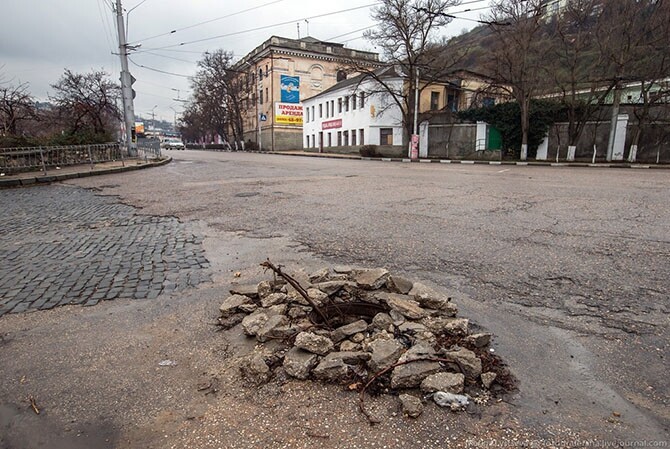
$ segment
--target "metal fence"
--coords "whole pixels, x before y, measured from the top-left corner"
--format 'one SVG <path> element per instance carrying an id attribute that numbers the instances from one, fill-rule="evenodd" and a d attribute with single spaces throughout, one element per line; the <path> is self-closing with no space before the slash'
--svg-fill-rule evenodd
<path id="1" fill-rule="evenodd" d="M 136 147 L 137 153 L 137 157 L 142 158 L 146 161 L 149 159 L 156 159 L 161 157 L 160 141 L 155 139 L 146 139 L 138 142 Z"/>
<path id="2" fill-rule="evenodd" d="M 14 148 L 0 148 L 0 171 L 8 175 L 23 172 L 40 170 L 46 173 L 50 169 L 75 165 L 90 164 L 93 169 L 93 164 L 120 160 L 123 161 L 124 157 L 122 149 L 118 143 L 108 144 L 65 146 L 34 147 Z"/>

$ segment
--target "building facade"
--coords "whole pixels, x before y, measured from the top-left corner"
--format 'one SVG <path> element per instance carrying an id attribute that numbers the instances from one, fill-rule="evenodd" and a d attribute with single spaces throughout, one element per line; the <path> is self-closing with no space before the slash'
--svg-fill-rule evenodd
<path id="1" fill-rule="evenodd" d="M 255 142 L 264 150 L 285 150 L 302 148 L 303 105 L 301 101 L 324 91 L 346 77 L 345 70 L 353 60 L 367 67 L 379 66 L 379 58 L 377 53 L 356 50 L 345 48 L 343 44 L 320 41 L 310 37 L 295 39 L 273 36 L 237 62 L 233 68 L 238 74 L 238 82 L 243 92 L 241 102 L 245 141 Z"/>

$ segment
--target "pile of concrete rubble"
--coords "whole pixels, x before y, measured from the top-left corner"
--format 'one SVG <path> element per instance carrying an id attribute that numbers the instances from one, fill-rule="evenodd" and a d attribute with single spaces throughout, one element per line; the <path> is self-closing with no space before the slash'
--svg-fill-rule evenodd
<path id="1" fill-rule="evenodd" d="M 463 408 L 474 399 L 489 396 L 489 390 L 496 387 L 497 372 L 482 369 L 489 357 L 490 333 L 471 333 L 469 320 L 457 317 L 457 307 L 451 300 L 428 287 L 391 274 L 385 269 L 356 270 L 346 267 L 326 268 L 311 274 L 299 272 L 290 276 L 270 264 L 275 271 L 273 281 L 262 281 L 257 285 L 236 287 L 220 307 L 220 324 L 228 329 L 240 323 L 244 334 L 258 341 L 257 352 L 249 356 L 241 366 L 242 375 L 258 383 L 266 382 L 279 375 L 348 385 L 350 389 L 364 392 L 374 381 L 384 385 L 375 391 L 398 393 L 405 414 L 415 417 L 422 413 L 424 400 L 431 398 L 438 404 L 455 410 Z"/>

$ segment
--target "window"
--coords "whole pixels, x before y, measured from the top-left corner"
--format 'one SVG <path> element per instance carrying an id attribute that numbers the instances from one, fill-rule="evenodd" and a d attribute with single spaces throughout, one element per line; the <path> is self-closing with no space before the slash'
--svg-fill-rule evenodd
<path id="1" fill-rule="evenodd" d="M 449 94 L 447 98 L 447 108 L 453 112 L 455 112 L 458 110 L 458 106 L 456 102 L 456 96 L 453 94 Z"/>
<path id="2" fill-rule="evenodd" d="M 393 129 L 391 128 L 381 128 L 380 131 L 380 145 L 393 145 Z"/>
<path id="3" fill-rule="evenodd" d="M 264 79 L 263 78 L 263 73 L 262 69 L 263 68 L 259 69 L 259 75 L 258 73 L 259 79 L 260 80 Z"/>
<path id="4" fill-rule="evenodd" d="M 260 92 L 260 98 L 259 103 L 262 104 L 264 103 L 263 91 L 261 89 Z"/>
<path id="5" fill-rule="evenodd" d="M 309 108 L 306 108 L 305 111 L 305 121 L 307 122 L 311 121 L 310 120 Z"/>
<path id="6" fill-rule="evenodd" d="M 345 96 L 344 99 L 344 104 L 345 112 L 349 112 L 349 96 Z"/>
<path id="7" fill-rule="evenodd" d="M 269 72 L 269 68 L 268 64 L 266 64 L 265 69 L 265 73 L 266 77 L 268 76 Z"/>
<path id="8" fill-rule="evenodd" d="M 495 99 L 491 97 L 486 97 L 482 99 L 482 103 L 484 107 L 491 107 L 495 105 Z"/>
<path id="9" fill-rule="evenodd" d="M 319 104 L 319 118 L 322 118 L 323 116 L 323 104 Z"/>
<path id="10" fill-rule="evenodd" d="M 339 131 L 337 133 L 337 147 L 342 146 L 342 133 L 343 132 Z"/>
<path id="11" fill-rule="evenodd" d="M 334 100 L 331 100 L 331 116 L 334 116 L 335 114 L 335 107 Z"/>
<path id="12" fill-rule="evenodd" d="M 343 144 L 344 146 L 348 146 L 349 144 L 349 135 L 348 131 L 343 131 Z"/>
<path id="13" fill-rule="evenodd" d="M 311 113 L 314 121 L 316 119 L 315 110 L 315 106 L 312 106 L 311 109 Z"/>
<path id="14" fill-rule="evenodd" d="M 268 88 L 266 88 L 265 91 L 265 95 L 266 101 L 269 101 L 269 97 Z"/>
<path id="15" fill-rule="evenodd" d="M 341 114 L 342 112 L 342 98 L 338 98 L 338 114 Z"/>
<path id="16" fill-rule="evenodd" d="M 352 108 L 354 111 L 357 107 L 357 98 L 356 94 L 352 94 L 351 98 L 352 100 Z"/>
<path id="17" fill-rule="evenodd" d="M 331 147 L 332 145 L 332 133 L 329 132 L 328 135 L 328 147 Z"/>
<path id="18" fill-rule="evenodd" d="M 305 148 L 309 148 L 309 136 L 306 136 L 305 144 Z"/>
<path id="19" fill-rule="evenodd" d="M 315 147 L 316 147 L 316 135 L 313 134 L 312 137 L 312 146 Z"/>
<path id="20" fill-rule="evenodd" d="M 359 145 L 365 145 L 364 134 L 364 129 L 360 129 L 359 132 Z"/>
<path id="21" fill-rule="evenodd" d="M 329 118 L 330 116 L 329 106 L 329 102 L 328 101 L 325 103 L 326 109 L 326 118 Z"/>
<path id="22" fill-rule="evenodd" d="M 352 146 L 356 146 L 356 132 L 357 131 L 353 130 L 351 132 L 351 144 Z"/>
<path id="23" fill-rule="evenodd" d="M 359 108 L 362 109 L 364 108 L 365 97 L 365 93 L 363 92 L 361 92 L 359 96 L 359 102 L 360 100 Z"/>
<path id="24" fill-rule="evenodd" d="M 440 93 L 438 92 L 431 92 L 430 106 L 430 110 L 438 110 L 439 108 Z"/>

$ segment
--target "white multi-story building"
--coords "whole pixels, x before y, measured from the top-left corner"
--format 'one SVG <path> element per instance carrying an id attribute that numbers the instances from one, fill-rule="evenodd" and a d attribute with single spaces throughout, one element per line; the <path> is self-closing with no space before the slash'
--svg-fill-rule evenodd
<path id="1" fill-rule="evenodd" d="M 364 145 L 399 146 L 403 145 L 402 112 L 387 93 L 380 92 L 379 84 L 370 78 L 361 75 L 341 82 L 317 95 L 303 101 L 303 147 L 307 149 L 325 149 L 345 151 Z M 395 90 L 402 91 L 405 80 L 390 69 L 385 81 Z"/>

